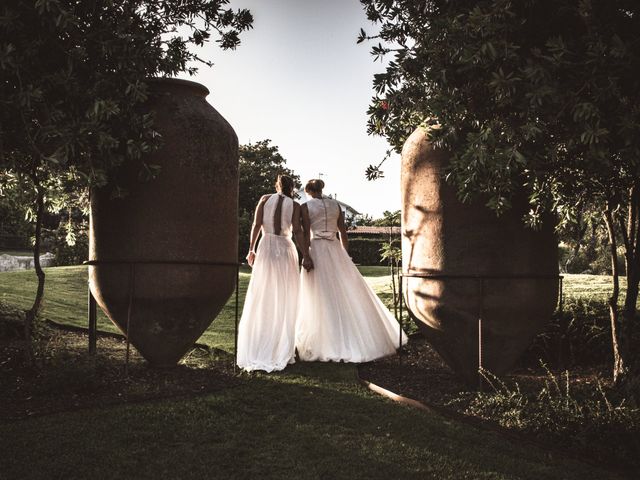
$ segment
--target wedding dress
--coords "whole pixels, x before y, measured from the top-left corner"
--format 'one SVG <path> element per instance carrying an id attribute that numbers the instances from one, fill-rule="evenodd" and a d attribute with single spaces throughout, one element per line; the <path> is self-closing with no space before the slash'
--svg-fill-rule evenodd
<path id="1" fill-rule="evenodd" d="M 280 194 L 272 194 L 263 206 L 262 238 L 259 243 L 246 296 L 238 333 L 237 365 L 246 370 L 263 370 L 269 372 L 283 369 L 290 363 L 294 363 L 295 325 L 299 285 L 299 272 L 298 255 L 295 245 L 291 239 L 292 229 L 293 199 Z M 273 233 L 278 201 L 282 198 L 280 223 L 281 227 L 280 234 Z"/>
<path id="2" fill-rule="evenodd" d="M 310 198 L 306 204 L 309 212 L 311 235 L 310 255 L 314 263 L 314 269 L 309 272 L 302 270 L 298 314 L 296 324 L 296 345 L 300 359 L 307 361 L 324 361 L 365 362 L 392 354 L 398 349 L 400 325 L 365 281 L 337 238 L 340 205 L 333 198 Z M 402 336 L 404 345 L 408 336 L 403 332 Z"/>

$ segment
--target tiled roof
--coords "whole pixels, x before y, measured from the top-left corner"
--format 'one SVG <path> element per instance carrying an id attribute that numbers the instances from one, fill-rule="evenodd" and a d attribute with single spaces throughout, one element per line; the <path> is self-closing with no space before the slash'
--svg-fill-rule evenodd
<path id="1" fill-rule="evenodd" d="M 388 235 L 390 227 L 368 226 L 357 226 L 348 230 L 348 234 L 359 235 L 359 234 L 366 235 Z M 393 235 L 400 235 L 401 231 L 401 227 L 391 227 Z"/>

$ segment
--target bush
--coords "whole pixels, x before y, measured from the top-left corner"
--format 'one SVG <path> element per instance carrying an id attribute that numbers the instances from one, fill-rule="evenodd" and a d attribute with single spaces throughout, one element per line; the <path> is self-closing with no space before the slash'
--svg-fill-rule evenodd
<path id="1" fill-rule="evenodd" d="M 564 273 L 603 275 L 611 275 L 611 262 L 608 248 L 606 244 L 601 244 L 595 245 L 589 244 L 580 248 L 576 254 L 568 245 L 561 243 L 559 246 L 559 261 L 560 271 Z M 618 253 L 618 269 L 621 275 L 624 275 L 625 270 L 624 255 L 624 248 L 619 246 Z"/>
<path id="2" fill-rule="evenodd" d="M 54 255 L 54 264 L 57 266 L 80 265 L 88 259 L 89 242 L 88 235 L 88 229 L 85 221 L 77 226 L 70 237 L 66 222 L 60 222 L 58 229 L 47 230 L 43 232 L 43 247 Z M 70 246 L 69 241 L 73 242 Z"/>
<path id="3" fill-rule="evenodd" d="M 374 239 L 368 238 L 356 237 L 354 238 L 349 238 L 349 254 L 355 263 L 361 265 L 375 266 L 378 265 L 387 265 L 387 261 L 382 259 L 380 251 L 385 240 L 376 238 Z"/>
<path id="4" fill-rule="evenodd" d="M 606 458 L 615 462 L 622 461 L 629 467 L 640 468 L 640 410 L 627 404 L 624 398 L 612 399 L 616 392 L 607 393 L 599 381 L 594 384 L 584 384 L 578 389 L 572 390 L 568 371 L 561 376 L 555 376 L 547 368 L 547 377 L 544 385 L 538 393 L 524 394 L 518 385 L 511 387 L 486 371 L 485 379 L 492 389 L 489 393 L 477 392 L 463 393 L 448 404 L 463 408 L 465 414 L 493 421 L 506 428 L 534 434 L 542 440 L 560 441 L 596 458 Z"/>
<path id="5" fill-rule="evenodd" d="M 565 298 L 562 313 L 556 311 L 552 320 L 543 332 L 538 335 L 523 356 L 520 362 L 520 366 L 527 367 L 537 367 L 541 361 L 553 368 L 567 368 L 592 366 L 610 363 L 612 358 L 611 333 L 608 309 L 605 301 L 587 298 L 570 298 Z M 561 349 L 564 365 L 559 365 L 558 361 Z"/>
<path id="6" fill-rule="evenodd" d="M 65 240 L 56 242 L 53 247 L 53 253 L 55 257 L 55 266 L 80 265 L 88 259 L 88 252 L 89 248 L 88 243 L 88 236 L 85 231 L 84 233 L 78 236 L 74 245 L 68 245 Z"/>

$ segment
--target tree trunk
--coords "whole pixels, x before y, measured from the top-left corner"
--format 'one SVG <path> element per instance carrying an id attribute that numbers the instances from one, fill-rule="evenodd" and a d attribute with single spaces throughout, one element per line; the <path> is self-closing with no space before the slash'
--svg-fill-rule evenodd
<path id="1" fill-rule="evenodd" d="M 612 345 L 613 353 L 613 381 L 617 383 L 624 373 L 624 363 L 619 346 L 619 313 L 618 309 L 619 287 L 618 257 L 617 252 L 617 244 L 612 210 L 611 205 L 607 205 L 607 207 L 603 214 L 606 227 L 608 232 L 612 270 L 613 291 L 608 300 L 609 311 L 611 324 Z"/>
<path id="2" fill-rule="evenodd" d="M 638 375 L 640 371 L 640 362 L 635 359 L 638 354 L 634 349 L 632 344 L 636 317 L 640 277 L 640 189 L 635 184 L 630 190 L 628 207 L 627 224 L 622 226 L 626 230 L 623 235 L 625 246 L 625 262 L 627 283 L 625 300 L 623 308 L 619 334 L 621 355 L 625 361 L 627 370 L 625 375 Z"/>
<path id="3" fill-rule="evenodd" d="M 34 266 L 38 279 L 38 285 L 35 298 L 31 308 L 26 311 L 24 328 L 25 344 L 25 353 L 27 362 L 32 363 L 33 359 L 32 338 L 35 321 L 41 307 L 44 294 L 45 274 L 40 265 L 40 252 L 42 228 L 44 213 L 44 191 L 41 186 L 37 183 L 37 179 L 34 179 L 37 193 L 36 200 L 36 214 L 35 237 L 33 250 L 34 260 Z"/>

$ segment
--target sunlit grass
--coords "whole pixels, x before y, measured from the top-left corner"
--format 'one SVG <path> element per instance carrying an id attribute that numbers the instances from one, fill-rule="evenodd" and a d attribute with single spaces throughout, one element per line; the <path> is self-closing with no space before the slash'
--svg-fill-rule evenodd
<path id="1" fill-rule="evenodd" d="M 87 285 L 88 275 L 86 266 L 60 267 L 46 268 L 46 289 L 42 317 L 61 323 L 81 327 L 87 327 Z M 0 300 L 25 309 L 30 307 L 37 283 L 34 271 L 0 272 Z M 235 313 L 235 297 L 233 294 L 223 309 L 203 335 L 199 341 L 211 346 L 231 352 L 233 348 Z M 373 289 L 382 296 L 384 301 L 391 302 L 390 278 L 386 267 L 360 267 Z M 239 308 L 241 312 L 250 276 L 250 268 L 242 267 L 240 274 L 239 297 Z M 118 330 L 99 308 L 98 317 L 98 328 L 105 331 L 118 332 Z"/>

